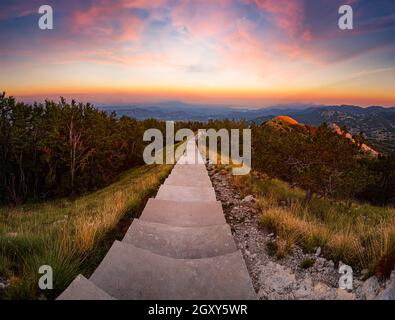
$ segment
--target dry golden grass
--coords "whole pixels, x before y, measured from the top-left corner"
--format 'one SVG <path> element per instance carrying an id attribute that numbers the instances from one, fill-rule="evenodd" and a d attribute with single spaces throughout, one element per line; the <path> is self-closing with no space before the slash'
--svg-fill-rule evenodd
<path id="1" fill-rule="evenodd" d="M 111 232 L 115 229 L 121 218 L 127 215 L 131 217 L 137 215 L 147 199 L 157 188 L 171 170 L 171 166 L 162 165 L 158 166 L 153 165 L 137 168 L 123 174 L 119 181 L 99 191 L 72 201 L 65 199 L 11 209 L 7 208 L 0 208 L 0 277 L 12 280 L 11 286 L 2 292 L 3 298 L 29 299 L 38 297 L 40 293 L 37 287 L 38 269 L 40 265 L 51 265 L 54 271 L 54 289 L 47 297 L 52 298 L 62 291 L 77 274 L 90 271 L 105 254 L 106 248 L 102 243 Z"/>
<path id="2" fill-rule="evenodd" d="M 292 246 L 296 244 L 308 251 L 312 251 L 321 246 L 323 254 L 329 259 L 336 261 L 340 260 L 357 268 L 368 268 L 371 274 L 375 273 L 386 277 L 395 268 L 395 207 L 379 207 L 356 202 L 342 202 L 314 197 L 309 204 L 304 203 L 305 193 L 302 189 L 288 187 L 287 183 L 274 179 L 269 179 L 258 173 L 253 173 L 247 176 L 232 177 L 232 182 L 240 191 L 244 195 L 254 193 L 257 198 L 257 208 L 260 213 L 260 223 L 280 237 L 275 246 L 277 256 L 282 257 L 291 251 Z"/>

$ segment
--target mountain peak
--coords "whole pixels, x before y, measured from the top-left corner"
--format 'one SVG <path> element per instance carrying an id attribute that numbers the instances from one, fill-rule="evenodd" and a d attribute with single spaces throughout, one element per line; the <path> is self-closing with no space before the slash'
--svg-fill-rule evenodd
<path id="1" fill-rule="evenodd" d="M 294 125 L 299 125 L 299 122 L 292 118 L 288 116 L 284 116 L 280 115 L 282 116 L 277 116 L 273 119 L 279 121 L 285 124 Z"/>

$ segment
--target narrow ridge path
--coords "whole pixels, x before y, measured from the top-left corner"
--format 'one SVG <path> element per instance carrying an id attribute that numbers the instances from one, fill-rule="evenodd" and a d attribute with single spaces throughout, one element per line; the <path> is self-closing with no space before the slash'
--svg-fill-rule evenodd
<path id="1" fill-rule="evenodd" d="M 57 299 L 61 300 L 156 299 L 162 300 L 173 299 L 223 300 L 232 299 L 256 299 L 256 295 L 241 252 L 237 249 L 229 227 L 225 221 L 221 203 L 217 200 L 204 161 L 197 148 L 195 138 L 191 138 L 186 145 L 186 152 L 180 158 L 169 176 L 159 190 L 155 198 L 149 200 L 140 218 L 133 221 L 122 242 L 116 240 L 101 263 L 89 279 L 79 275 Z"/>

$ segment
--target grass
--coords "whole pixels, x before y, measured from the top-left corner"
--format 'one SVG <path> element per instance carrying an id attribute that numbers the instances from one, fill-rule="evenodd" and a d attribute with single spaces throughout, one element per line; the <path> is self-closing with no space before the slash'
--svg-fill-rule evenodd
<path id="1" fill-rule="evenodd" d="M 253 172 L 249 175 L 232 177 L 233 183 L 240 191 L 244 195 L 253 193 L 257 198 L 257 207 L 259 211 L 261 224 L 279 237 L 276 243 L 271 245 L 270 252 L 280 258 L 289 253 L 295 243 L 308 252 L 313 252 L 317 247 L 321 247 L 324 256 L 336 262 L 341 261 L 350 265 L 358 270 L 367 268 L 371 273 L 387 278 L 395 266 L 395 207 L 379 207 L 352 201 L 338 201 L 314 196 L 310 203 L 305 203 L 305 192 L 298 188 L 292 188 L 285 182 L 275 179 L 270 179 L 259 173 Z"/>
<path id="2" fill-rule="evenodd" d="M 44 294 L 47 298 L 52 299 L 65 289 L 78 273 L 89 274 L 102 259 L 113 241 L 117 238 L 117 232 L 122 221 L 139 214 L 147 199 L 154 192 L 171 170 L 171 166 L 163 165 L 152 165 L 136 168 L 124 173 L 117 182 L 101 190 L 73 201 L 65 199 L 39 204 L 34 204 L 13 208 L 0 208 L 0 278 L 8 279 L 10 286 L 0 292 L 1 298 L 12 299 L 35 299 Z M 41 265 L 49 265 L 53 268 L 54 280 L 54 290 L 40 292 L 37 285 L 39 277 L 38 270 Z"/>
<path id="3" fill-rule="evenodd" d="M 316 260 L 311 258 L 307 258 L 305 259 L 301 262 L 300 267 L 304 269 L 308 269 L 312 267 L 314 265 L 315 261 Z"/>

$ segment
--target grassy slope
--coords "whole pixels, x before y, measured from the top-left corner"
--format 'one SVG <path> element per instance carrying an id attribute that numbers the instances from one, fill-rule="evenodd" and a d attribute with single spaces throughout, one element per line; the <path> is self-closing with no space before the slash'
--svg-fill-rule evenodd
<path id="1" fill-rule="evenodd" d="M 9 279 L 11 285 L 5 290 L 0 292 L 1 298 L 32 299 L 37 298 L 41 294 L 37 286 L 39 265 L 50 265 L 54 272 L 54 290 L 46 291 L 45 295 L 49 298 L 54 298 L 70 283 L 77 274 L 91 272 L 104 256 L 110 243 L 115 237 L 114 233 L 121 219 L 126 216 L 135 216 L 139 214 L 146 200 L 154 192 L 171 170 L 171 166 L 163 165 L 152 165 L 133 169 L 123 174 L 119 181 L 97 192 L 82 197 L 73 202 L 66 199 L 34 205 L 28 205 L 12 209 L 6 208 L 0 208 L 0 277 Z"/>
<path id="2" fill-rule="evenodd" d="M 279 180 L 266 178 L 261 174 L 253 172 L 251 175 L 232 177 L 234 185 L 245 195 L 252 193 L 258 197 L 257 205 L 261 215 L 260 220 L 263 225 L 279 236 L 275 250 L 278 257 L 280 258 L 288 253 L 294 244 L 298 244 L 306 250 L 311 251 L 320 246 L 324 255 L 330 259 L 347 263 L 358 269 L 367 268 L 371 274 L 375 273 L 384 276 L 388 276 L 395 266 L 395 208 L 378 207 L 356 202 L 342 202 L 314 197 L 309 204 L 304 204 L 305 192 L 297 188 L 290 188 L 288 184 Z"/>

